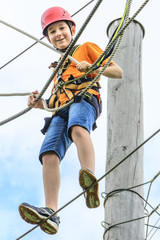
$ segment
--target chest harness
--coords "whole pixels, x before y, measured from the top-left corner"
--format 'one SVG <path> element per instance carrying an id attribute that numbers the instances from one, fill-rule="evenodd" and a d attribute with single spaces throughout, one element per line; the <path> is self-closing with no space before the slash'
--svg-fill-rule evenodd
<path id="1" fill-rule="evenodd" d="M 100 114 L 102 110 L 102 102 L 99 96 L 101 96 L 99 94 L 100 84 L 97 82 L 93 85 L 91 89 L 83 95 L 79 96 L 78 92 L 79 93 L 83 90 L 91 83 L 93 79 L 88 77 L 79 78 L 75 79 L 71 74 L 67 82 L 62 79 L 62 75 L 70 65 L 71 61 L 70 59 L 67 59 L 57 73 L 57 79 L 54 85 L 54 88 L 53 93 L 47 101 L 46 99 L 47 105 L 48 103 L 49 108 L 56 108 L 60 106 L 60 100 L 59 98 L 61 94 L 65 94 L 65 95 L 68 99 L 67 103 L 69 100 L 74 99 L 74 103 L 82 102 L 82 98 L 83 99 L 90 103 L 96 110 L 97 114 L 97 119 Z M 44 134 L 45 134 L 47 130 L 52 119 L 53 118 L 45 118 L 45 125 L 43 129 L 40 131 Z M 56 115 L 57 115 L 67 120 L 69 118 L 60 111 L 56 111 L 58 112 L 54 112 L 52 117 Z M 70 53 L 71 57 L 75 52 L 80 46 L 81 45 L 75 45 L 72 49 Z M 53 62 L 49 67 L 49 68 L 53 67 L 55 68 L 58 62 Z M 96 122 L 95 122 L 92 128 L 93 131 L 96 127 Z"/>

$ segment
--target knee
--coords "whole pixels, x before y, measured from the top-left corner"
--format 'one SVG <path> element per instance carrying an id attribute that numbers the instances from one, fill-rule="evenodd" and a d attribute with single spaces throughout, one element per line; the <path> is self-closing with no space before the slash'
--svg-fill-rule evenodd
<path id="1" fill-rule="evenodd" d="M 42 156 L 42 160 L 43 166 L 50 166 L 57 165 L 58 164 L 59 166 L 59 158 L 56 153 L 52 152 L 54 153 L 44 153 Z"/>
<path id="2" fill-rule="evenodd" d="M 77 140 L 84 138 L 86 135 L 89 135 L 89 133 L 85 128 L 78 126 L 73 126 L 71 130 L 71 136 L 74 142 Z"/>

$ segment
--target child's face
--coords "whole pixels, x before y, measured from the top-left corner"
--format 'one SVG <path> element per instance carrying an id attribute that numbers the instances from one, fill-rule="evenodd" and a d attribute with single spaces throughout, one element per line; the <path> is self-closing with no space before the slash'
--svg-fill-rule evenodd
<path id="1" fill-rule="evenodd" d="M 75 33 L 75 28 L 73 25 L 70 32 L 70 29 L 66 22 L 62 21 L 61 21 L 51 24 L 48 28 L 48 37 L 50 42 L 58 49 L 62 50 L 67 48 L 71 41 L 72 37 Z M 72 35 L 71 33 L 72 30 Z"/>

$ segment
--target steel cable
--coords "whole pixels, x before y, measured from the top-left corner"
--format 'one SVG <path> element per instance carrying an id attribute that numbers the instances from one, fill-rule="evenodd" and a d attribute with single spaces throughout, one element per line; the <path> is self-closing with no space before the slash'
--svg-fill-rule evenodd
<path id="1" fill-rule="evenodd" d="M 26 52 L 38 43 L 38 41 L 37 41 L 31 45 L 16 56 L 0 67 L 0 70 L 6 66 L 10 63 L 12 62 L 20 56 Z M 92 0 L 86 4 L 81 8 L 73 14 L 70 16 L 72 17 L 79 13 L 81 11 L 90 4 L 94 1 L 96 0 Z M 40 41 L 44 39 L 44 37 L 42 37 L 39 39 L 37 40 L 41 40 Z"/>
<path id="2" fill-rule="evenodd" d="M 134 19 L 144 7 L 149 1 L 150 0 L 146 0 L 135 13 L 125 24 L 124 26 L 117 35 L 110 43 L 107 47 L 104 52 L 107 52 L 110 47 L 115 43 L 119 36 L 123 34 L 124 31 L 128 26 Z M 55 70 L 49 79 L 45 86 L 40 93 L 36 100 L 37 101 L 40 99 L 48 87 L 53 78 L 63 63 L 66 57 L 66 53 L 68 54 L 68 52 L 67 50 L 63 57 L 55 69 Z M 4 125 L 4 124 L 9 122 L 19 117 L 28 112 L 31 108 L 29 107 L 14 115 L 9 118 L 4 120 L 1 123 L 0 121 L 0 126 Z M 89 90 L 98 79 L 104 71 L 105 69 L 109 64 L 111 60 L 111 58 L 110 57 L 110 61 L 107 62 L 105 66 L 104 66 L 102 70 L 92 82 L 81 94 L 86 94 L 84 93 Z M 58 111 L 68 106 L 72 103 L 73 103 L 73 100 L 70 101 L 70 102 L 63 106 L 55 109 Z M 99 59 L 97 59 L 97 61 L 91 66 L 95 66 L 95 65 Z M 70 51 L 72 47 L 68 49 Z M 47 111 L 47 106 L 46 108 L 44 104 L 44 106 L 46 109 Z M 54 110 L 52 109 L 52 111 L 56 111 Z M 96 6 L 95 7 L 96 9 Z M 81 29 L 80 30 L 81 32 Z"/>
<path id="3" fill-rule="evenodd" d="M 60 208 L 55 212 L 38 224 L 34 227 L 30 229 L 30 230 L 26 232 L 22 235 L 15 240 L 17 240 L 21 239 L 28 234 L 37 228 L 43 223 L 61 211 L 69 205 L 80 197 L 87 191 L 91 188 L 96 184 L 106 177 L 109 174 L 120 165 L 132 155 L 148 142 L 155 136 L 160 132 L 160 129 L 159 129 L 155 132 L 149 137 L 138 146 L 125 157 L 118 163 L 103 175 L 95 182 L 92 184 L 85 190 L 72 199 Z M 152 212 L 153 213 L 154 209 Z M 157 208 L 156 209 L 157 211 Z M 150 214 L 151 216 L 151 213 Z"/>
<path id="4" fill-rule="evenodd" d="M 44 93 L 47 89 L 57 72 L 64 62 L 72 48 L 75 44 L 79 38 L 82 33 L 89 22 L 100 5 L 103 0 L 98 0 L 94 7 L 85 21 L 79 31 L 76 36 L 67 49 L 62 58 L 57 65 L 54 71 L 51 75 L 50 77 L 41 91 L 35 100 L 36 101 L 40 100 L 40 99 Z M 0 122 L 0 126 L 4 125 L 6 123 L 10 122 L 12 120 L 17 118 L 32 109 L 30 108 L 32 107 L 28 107 L 22 111 L 7 119 Z"/>

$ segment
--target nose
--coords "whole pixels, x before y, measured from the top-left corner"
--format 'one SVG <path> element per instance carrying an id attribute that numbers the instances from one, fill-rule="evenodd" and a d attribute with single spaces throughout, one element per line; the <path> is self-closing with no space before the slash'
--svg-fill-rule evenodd
<path id="1" fill-rule="evenodd" d="M 62 31 L 58 30 L 57 29 L 56 34 L 57 37 L 61 36 L 61 32 Z"/>

